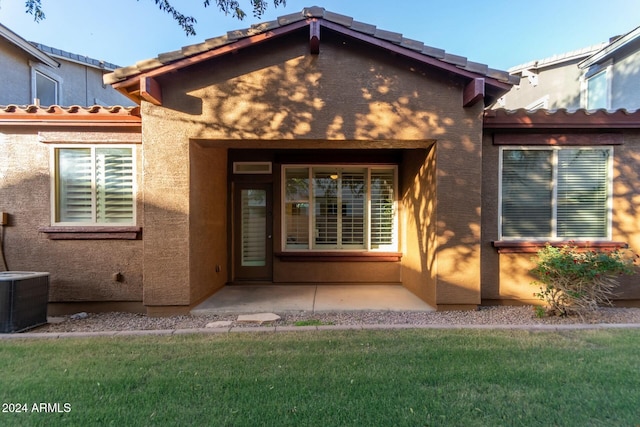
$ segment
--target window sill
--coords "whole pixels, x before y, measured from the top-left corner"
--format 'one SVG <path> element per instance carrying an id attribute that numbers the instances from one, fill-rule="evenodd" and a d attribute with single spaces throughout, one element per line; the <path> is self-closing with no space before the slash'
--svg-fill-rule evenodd
<path id="1" fill-rule="evenodd" d="M 46 227 L 40 227 L 38 231 L 45 234 L 49 240 L 137 240 L 141 234 L 142 228 L 133 226 L 109 226 L 105 227 L 87 226 L 50 226 Z"/>
<path id="2" fill-rule="evenodd" d="M 589 250 L 612 250 L 624 248 L 628 246 L 626 242 L 604 241 L 560 241 L 556 242 L 530 241 L 506 241 L 493 241 L 492 244 L 498 251 L 498 253 L 536 253 L 548 244 L 557 247 L 568 245 L 573 245 L 580 249 Z"/>
<path id="3" fill-rule="evenodd" d="M 402 253 L 396 252 L 336 252 L 305 251 L 303 252 L 285 252 L 277 253 L 276 255 L 282 262 L 399 262 L 402 257 Z"/>

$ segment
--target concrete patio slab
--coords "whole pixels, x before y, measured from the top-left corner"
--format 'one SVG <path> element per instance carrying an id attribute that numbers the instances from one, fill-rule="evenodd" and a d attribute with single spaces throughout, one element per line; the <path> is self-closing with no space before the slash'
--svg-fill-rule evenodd
<path id="1" fill-rule="evenodd" d="M 427 304 L 401 285 L 333 285 L 331 286 L 318 286 L 314 307 L 314 312 L 366 311 L 434 311 L 434 308 Z"/>
<path id="2" fill-rule="evenodd" d="M 435 311 L 432 307 L 400 285 L 310 285 L 234 285 L 225 287 L 196 307 L 190 312 L 195 315 L 230 314 L 238 315 L 270 312 L 280 314 L 308 312 L 387 311 Z"/>
<path id="3" fill-rule="evenodd" d="M 196 307 L 190 312 L 194 315 L 223 314 L 247 314 L 268 312 L 281 313 L 312 312 L 316 289 L 316 286 L 256 285 L 235 285 L 225 287 Z"/>

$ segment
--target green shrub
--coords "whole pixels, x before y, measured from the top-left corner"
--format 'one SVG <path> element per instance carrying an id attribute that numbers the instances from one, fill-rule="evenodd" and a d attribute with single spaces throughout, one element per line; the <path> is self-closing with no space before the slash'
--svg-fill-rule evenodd
<path id="1" fill-rule="evenodd" d="M 595 310 L 601 305 L 611 305 L 611 300 L 615 295 L 614 290 L 619 285 L 618 276 L 625 274 L 633 274 L 635 262 L 638 256 L 628 249 L 620 249 L 605 251 L 588 250 L 580 249 L 574 245 L 567 245 L 560 247 L 555 247 L 547 244 L 544 249 L 540 250 L 535 258 L 536 266 L 531 272 L 538 280 L 533 284 L 540 287 L 540 292 L 533 295 L 546 302 L 548 307 L 548 314 L 564 316 L 575 314 L 582 315 Z"/>

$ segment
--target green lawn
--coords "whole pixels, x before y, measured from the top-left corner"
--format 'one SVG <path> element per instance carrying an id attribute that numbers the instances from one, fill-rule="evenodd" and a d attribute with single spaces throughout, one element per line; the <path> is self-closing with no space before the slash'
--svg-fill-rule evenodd
<path id="1" fill-rule="evenodd" d="M 226 334 L 73 339 L 17 340 L 0 341 L 0 394 L 3 405 L 0 426 L 16 425 L 215 426 L 423 426 L 428 425 L 503 426 L 640 426 L 640 330 L 616 330 L 547 332 L 460 330 L 339 331 L 276 333 L 236 333 Z M 10 404 L 26 404 L 28 413 L 7 413 Z M 49 409 L 61 412 L 34 412 L 33 404 L 49 403 Z"/>

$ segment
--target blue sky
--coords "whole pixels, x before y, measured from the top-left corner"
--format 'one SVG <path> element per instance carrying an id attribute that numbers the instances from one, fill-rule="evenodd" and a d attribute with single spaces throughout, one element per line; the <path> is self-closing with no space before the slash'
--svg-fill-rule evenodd
<path id="1" fill-rule="evenodd" d="M 198 20 L 196 36 L 187 37 L 170 16 L 158 10 L 153 0 L 42 0 L 47 19 L 37 24 L 25 13 L 24 0 L 0 0 L 0 22 L 27 40 L 124 66 L 215 37 L 234 29 L 245 28 L 256 22 L 270 20 L 278 16 L 299 11 L 308 6 L 317 5 L 329 10 L 423 42 L 427 45 L 503 70 L 532 60 L 544 58 L 607 41 L 609 37 L 626 33 L 640 25 L 640 2 L 636 0 L 543 0 L 525 1 L 503 0 L 417 0 L 413 1 L 343 0 L 306 1 L 288 0 L 286 7 L 270 8 L 259 21 L 250 14 L 242 21 L 225 16 L 214 7 L 204 8 L 201 0 L 173 0 L 174 6 L 186 14 L 193 14 Z M 249 0 L 240 0 L 241 5 L 249 10 Z"/>

